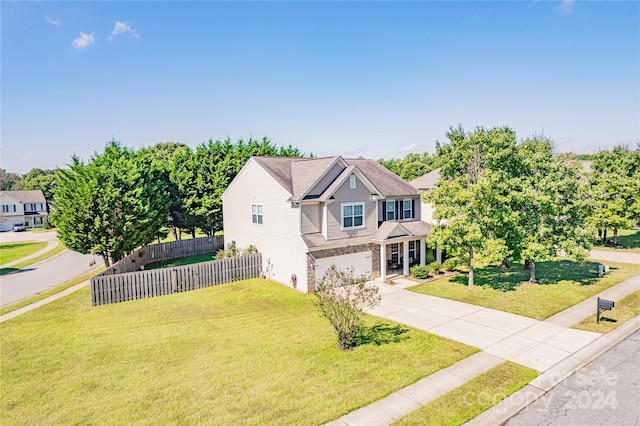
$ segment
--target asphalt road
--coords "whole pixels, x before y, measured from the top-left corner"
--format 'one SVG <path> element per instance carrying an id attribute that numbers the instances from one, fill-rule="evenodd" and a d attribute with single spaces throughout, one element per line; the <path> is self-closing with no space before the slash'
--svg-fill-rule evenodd
<path id="1" fill-rule="evenodd" d="M 586 366 L 563 381 L 544 396 L 521 411 L 504 424 L 509 426 L 550 425 L 575 426 L 640 425 L 640 331 L 637 331 Z"/>
<path id="2" fill-rule="evenodd" d="M 83 255 L 70 250 L 66 250 L 60 254 L 41 263 L 32 265 L 13 273 L 0 277 L 0 307 L 37 294 L 64 283 L 88 272 L 104 262 L 99 257 L 92 255 Z M 19 233 L 5 232 L 0 235 L 0 242 L 8 242 L 36 240 L 44 241 L 56 238 L 55 232 L 47 233 L 37 233 L 23 232 Z M 95 259 L 96 263 L 92 267 L 90 263 Z"/>

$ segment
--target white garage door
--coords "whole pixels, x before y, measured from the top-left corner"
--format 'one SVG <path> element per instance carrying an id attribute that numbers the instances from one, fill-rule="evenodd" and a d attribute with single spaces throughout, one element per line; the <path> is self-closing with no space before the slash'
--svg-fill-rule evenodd
<path id="1" fill-rule="evenodd" d="M 371 279 L 372 273 L 372 252 L 370 251 L 358 253 L 323 258 L 316 260 L 315 275 L 316 281 L 320 280 L 326 271 L 334 263 L 339 270 L 346 270 L 352 267 L 354 268 L 354 276 L 358 277 L 364 274 L 369 279 Z"/>

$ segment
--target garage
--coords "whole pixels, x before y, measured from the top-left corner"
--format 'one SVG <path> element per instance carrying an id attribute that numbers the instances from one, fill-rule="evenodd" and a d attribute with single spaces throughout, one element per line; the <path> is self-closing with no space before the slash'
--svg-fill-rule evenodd
<path id="1" fill-rule="evenodd" d="M 372 274 L 372 251 L 366 251 L 357 253 L 316 259 L 315 264 L 315 273 L 316 281 L 320 280 L 324 274 L 333 263 L 340 270 L 346 270 L 352 267 L 354 268 L 354 275 L 357 277 L 364 274 L 370 281 Z"/>

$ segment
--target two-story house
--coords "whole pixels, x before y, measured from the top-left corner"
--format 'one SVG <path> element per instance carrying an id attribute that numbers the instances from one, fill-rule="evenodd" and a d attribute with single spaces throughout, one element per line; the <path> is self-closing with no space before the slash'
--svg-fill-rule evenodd
<path id="1" fill-rule="evenodd" d="M 9 231 L 17 224 L 22 224 L 27 228 L 42 227 L 48 214 L 47 207 L 47 203 L 41 190 L 26 190 L 24 191 L 0 191 L 0 204 L 1 208 L 0 215 L 0 231 Z"/>
<path id="2" fill-rule="evenodd" d="M 410 266 L 425 263 L 425 238 L 430 230 L 430 225 L 421 220 L 421 206 L 419 190 L 374 161 L 365 159 L 321 158 L 280 158 L 252 157 L 242 169 L 223 194 L 224 236 L 226 245 L 233 244 L 240 248 L 254 246 L 263 254 L 263 268 L 267 277 L 294 287 L 303 292 L 313 292 L 316 283 L 333 263 L 340 269 L 353 268 L 357 276 L 363 274 L 372 279 L 385 280 L 390 273 L 408 275 Z"/>

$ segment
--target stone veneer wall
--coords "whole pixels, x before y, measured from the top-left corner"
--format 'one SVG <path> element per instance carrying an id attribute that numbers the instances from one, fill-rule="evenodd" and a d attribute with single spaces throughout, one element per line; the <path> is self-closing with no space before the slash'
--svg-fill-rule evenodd
<path id="1" fill-rule="evenodd" d="M 316 278 L 315 275 L 315 260 L 330 257 L 342 255 L 359 253 L 368 251 L 372 251 L 372 279 L 376 279 L 380 277 L 380 244 L 369 243 L 355 246 L 351 246 L 315 251 L 306 255 L 307 259 L 308 293 L 311 294 L 315 293 Z"/>

